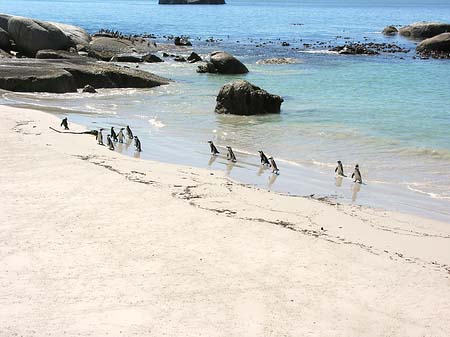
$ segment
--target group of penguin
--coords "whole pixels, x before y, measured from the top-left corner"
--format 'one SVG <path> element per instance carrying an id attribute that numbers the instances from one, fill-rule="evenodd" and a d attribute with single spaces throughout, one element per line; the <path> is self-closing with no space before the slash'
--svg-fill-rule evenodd
<path id="1" fill-rule="evenodd" d="M 126 130 L 128 139 L 133 140 L 134 138 L 134 143 L 137 153 L 142 151 L 140 139 L 134 135 L 131 129 L 127 124 L 126 128 L 121 128 L 117 135 L 113 127 L 111 127 L 110 134 L 107 135 L 107 144 L 110 150 L 115 150 L 114 142 L 123 143 L 125 138 L 124 132 L 122 131 Z M 260 155 L 261 165 L 267 166 L 272 168 L 272 173 L 279 175 L 279 170 L 273 156 L 267 157 L 262 150 L 258 151 Z M 362 176 L 357 163 L 351 177 L 356 182 L 362 184 Z M 230 146 L 226 146 L 227 150 L 227 160 L 233 162 L 237 161 L 235 154 Z M 343 166 L 341 161 L 339 159 L 335 172 L 338 176 L 345 177 Z M 210 146 L 211 155 L 215 156 L 220 153 L 212 140 L 208 142 Z M 104 145 L 102 131 L 105 130 L 101 127 L 97 133 L 96 139 L 99 145 Z M 63 118 L 61 125 L 65 130 L 69 130 L 67 118 Z"/>
<path id="2" fill-rule="evenodd" d="M 279 170 L 275 161 L 271 155 L 268 159 L 262 150 L 258 151 L 260 156 L 261 164 L 265 166 L 272 167 L 272 173 L 279 175 Z M 362 184 L 362 177 L 359 168 L 359 164 L 356 164 L 354 171 L 351 177 L 356 182 Z M 233 162 L 237 162 L 236 157 L 231 147 L 226 145 L 227 151 L 227 159 Z M 335 172 L 338 176 L 345 177 L 343 166 L 341 161 L 339 159 L 338 164 L 335 170 Z M 215 156 L 220 153 L 215 145 L 212 140 L 208 142 L 210 146 L 211 156 Z"/>
<path id="3" fill-rule="evenodd" d="M 110 134 L 107 135 L 107 145 L 110 150 L 115 151 L 114 141 L 115 142 L 123 143 L 125 138 L 124 130 L 126 130 L 127 135 L 128 139 L 132 140 L 134 139 L 135 148 L 137 152 L 142 152 L 141 142 L 138 137 L 133 135 L 131 128 L 127 124 L 126 128 L 121 128 L 117 135 L 113 127 L 111 127 Z M 100 128 L 96 135 L 96 139 L 98 144 L 104 146 L 102 131 L 105 129 Z M 64 118 L 61 123 L 61 127 L 64 127 L 65 130 L 69 130 L 67 118 Z"/>

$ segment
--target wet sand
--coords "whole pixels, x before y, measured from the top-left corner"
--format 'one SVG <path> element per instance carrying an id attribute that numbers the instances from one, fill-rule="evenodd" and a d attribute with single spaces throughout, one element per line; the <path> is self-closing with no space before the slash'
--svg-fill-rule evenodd
<path id="1" fill-rule="evenodd" d="M 0 336 L 85 335 L 104 336 L 159 335 L 180 336 L 278 336 L 291 335 L 338 336 L 448 336 L 450 329 L 450 229 L 449 223 L 350 204 L 337 204 L 328 198 L 319 199 L 289 196 L 234 182 L 226 176 L 226 172 L 144 160 L 122 155 L 97 145 L 93 136 L 60 134 L 50 130 L 49 126 L 59 128 L 59 118 L 42 112 L 1 106 L 0 142 L 2 147 L 0 173 L 3 188 L 0 197 L 1 228 L 0 273 Z M 222 157 L 210 166 L 227 165 Z M 265 171 L 261 177 L 269 183 L 271 175 Z M 70 125 L 73 130 L 85 130 L 82 126 Z"/>

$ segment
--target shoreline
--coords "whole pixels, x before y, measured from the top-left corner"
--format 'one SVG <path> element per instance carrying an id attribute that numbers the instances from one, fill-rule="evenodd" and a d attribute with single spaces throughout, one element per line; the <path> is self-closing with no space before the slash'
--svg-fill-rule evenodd
<path id="1" fill-rule="evenodd" d="M 97 145 L 93 136 L 60 134 L 50 130 L 49 126 L 59 128 L 59 119 L 49 113 L 0 106 L 2 122 L 0 126 L 2 191 L 0 209 L 3 214 L 0 287 L 2 295 L 0 331 L 5 334 L 40 335 L 49 334 L 113 336 L 138 334 L 192 336 L 201 332 L 210 336 L 245 336 L 266 335 L 269 328 L 274 335 L 367 336 L 446 336 L 450 330 L 450 306 L 450 228 L 448 224 L 398 213 L 379 211 L 357 206 L 334 205 L 311 199 L 287 196 L 232 182 L 223 173 L 178 165 L 166 164 L 124 156 Z M 85 128 L 71 123 L 71 129 L 77 131 Z"/>

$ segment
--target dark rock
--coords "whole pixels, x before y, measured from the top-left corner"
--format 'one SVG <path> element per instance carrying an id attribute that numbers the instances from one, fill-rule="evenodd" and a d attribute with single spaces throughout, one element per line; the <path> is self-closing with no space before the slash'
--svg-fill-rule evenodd
<path id="1" fill-rule="evenodd" d="M 222 51 L 218 51 L 211 53 L 210 58 L 211 62 L 217 70 L 217 73 L 224 74 L 241 74 L 248 73 L 247 67 L 232 55 Z"/>
<path id="2" fill-rule="evenodd" d="M 6 31 L 8 31 L 8 24 L 9 18 L 12 16 L 5 14 L 0 14 L 0 28 L 1 28 Z"/>
<path id="3" fill-rule="evenodd" d="M 402 36 L 414 39 L 427 39 L 446 32 L 450 32 L 450 24 L 446 23 L 432 22 L 419 22 L 400 28 L 399 33 Z"/>
<path id="4" fill-rule="evenodd" d="M 76 53 L 70 52 L 63 50 L 55 50 L 45 49 L 37 52 L 36 57 L 38 59 L 80 59 L 83 57 Z"/>
<path id="5" fill-rule="evenodd" d="M 12 58 L 13 56 L 7 52 L 1 49 L 0 50 L 0 59 L 5 58 Z"/>
<path id="6" fill-rule="evenodd" d="M 146 62 L 150 63 L 154 63 L 165 62 L 162 59 L 157 56 L 153 54 L 148 54 L 143 56 L 143 61 Z"/>
<path id="7" fill-rule="evenodd" d="M 138 63 L 143 62 L 143 58 L 142 55 L 136 54 L 121 54 L 114 56 L 111 58 L 111 62 L 123 62 Z"/>
<path id="8" fill-rule="evenodd" d="M 398 34 L 398 29 L 394 26 L 390 25 L 392 26 L 388 26 L 384 28 L 382 32 L 384 34 L 382 35 L 391 36 Z"/>
<path id="9" fill-rule="evenodd" d="M 244 80 L 238 80 L 223 86 L 220 91 L 216 99 L 217 103 L 215 110 L 216 113 L 221 113 L 243 115 L 251 115 L 273 113 L 279 113 L 281 104 L 284 100 L 279 96 L 270 94 L 266 91 Z"/>
<path id="10" fill-rule="evenodd" d="M 280 45 L 285 46 L 290 46 L 290 43 L 286 42 L 282 42 L 282 44 Z"/>
<path id="11" fill-rule="evenodd" d="M 198 66 L 197 71 L 197 73 L 217 73 L 218 71 L 214 64 L 210 62 L 207 62 L 203 65 Z"/>
<path id="12" fill-rule="evenodd" d="M 339 53 L 337 54 L 348 55 L 374 55 L 378 54 L 378 52 L 367 48 L 363 45 L 361 44 L 348 44 L 350 45 L 338 46 L 330 50 Z"/>
<path id="13" fill-rule="evenodd" d="M 97 93 L 96 89 L 92 86 L 91 85 L 88 85 L 84 86 L 84 87 L 82 91 L 84 93 Z"/>
<path id="14" fill-rule="evenodd" d="M 6 50 L 10 50 L 11 48 L 10 36 L 9 36 L 8 32 L 0 28 L 0 49 Z"/>
<path id="15" fill-rule="evenodd" d="M 174 59 L 174 61 L 179 62 L 186 62 L 187 60 L 182 56 L 176 56 Z"/>
<path id="16" fill-rule="evenodd" d="M 423 57 L 429 57 L 443 59 L 450 59 L 450 33 L 443 33 L 428 39 L 423 40 L 417 47 L 417 52 Z"/>
<path id="17" fill-rule="evenodd" d="M 37 51 L 44 49 L 52 49 L 56 50 L 69 48 L 70 42 L 69 38 L 57 27 L 47 22 L 21 17 L 14 16 L 8 19 L 8 33 L 15 42 L 17 46 L 18 50 L 29 56 L 34 57 Z"/>
<path id="18" fill-rule="evenodd" d="M 175 37 L 174 40 L 174 44 L 177 46 L 192 46 L 192 44 L 187 38 L 181 37 Z"/>
<path id="19" fill-rule="evenodd" d="M 167 54 L 169 53 L 163 52 L 162 56 L 164 57 L 168 57 L 171 55 Z"/>
<path id="20" fill-rule="evenodd" d="M 187 60 L 188 62 L 193 63 L 197 62 L 202 61 L 202 59 L 197 53 L 193 52 L 188 56 Z"/>
<path id="21" fill-rule="evenodd" d="M 184 4 L 182 5 L 188 4 L 197 5 L 201 4 L 214 5 L 225 4 L 225 0 L 159 0 L 159 4 L 162 5 L 177 5 Z"/>
<path id="22" fill-rule="evenodd" d="M 68 92 L 74 92 L 78 88 L 82 88 L 87 85 L 91 85 L 97 88 L 149 88 L 161 85 L 168 84 L 169 80 L 144 71 L 122 67 L 113 64 L 109 64 L 94 62 L 83 60 L 48 60 L 26 59 L 15 59 L 6 61 L 0 61 L 0 66 L 2 70 L 0 73 L 0 88 L 13 91 L 38 91 L 59 93 Z"/>

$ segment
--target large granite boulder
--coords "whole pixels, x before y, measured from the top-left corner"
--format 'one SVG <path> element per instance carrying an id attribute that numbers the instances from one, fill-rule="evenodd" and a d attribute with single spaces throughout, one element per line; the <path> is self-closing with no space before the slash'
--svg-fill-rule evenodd
<path id="1" fill-rule="evenodd" d="M 53 22 L 49 22 L 58 28 L 67 36 L 70 41 L 71 46 L 75 47 L 76 46 L 85 46 L 90 44 L 91 38 L 89 34 L 83 29 L 79 27 L 67 24 L 57 23 Z"/>
<path id="2" fill-rule="evenodd" d="M 428 39 L 423 40 L 417 47 L 417 52 L 431 51 L 446 52 L 450 52 L 450 33 L 443 33 Z"/>
<path id="3" fill-rule="evenodd" d="M 135 63 L 139 63 L 143 62 L 143 56 L 139 54 L 135 53 L 131 54 L 121 54 L 114 56 L 111 58 L 111 62 L 124 62 Z"/>
<path id="4" fill-rule="evenodd" d="M 0 49 L 6 50 L 10 50 L 11 46 L 10 39 L 10 37 L 7 31 L 3 30 L 4 29 L 0 28 Z"/>
<path id="5" fill-rule="evenodd" d="M 241 74 L 248 73 L 248 70 L 246 66 L 232 55 L 223 51 L 216 51 L 210 54 L 210 61 L 205 65 L 199 66 L 197 72 L 202 73 L 208 72 L 209 73 L 232 74 Z"/>
<path id="6" fill-rule="evenodd" d="M 97 37 L 92 40 L 90 44 L 86 49 L 88 50 L 89 56 L 105 61 L 110 61 L 113 57 L 121 55 L 132 54 L 146 54 L 158 51 L 154 44 L 145 39 L 123 38 Z"/>
<path id="7" fill-rule="evenodd" d="M 55 93 L 74 92 L 78 88 L 83 88 L 87 85 L 91 85 L 97 88 L 149 88 L 161 85 L 168 84 L 169 80 L 144 71 L 122 67 L 113 64 L 109 64 L 87 61 L 83 59 L 79 60 L 48 60 L 26 59 L 13 59 L 6 61 L 0 60 L 0 88 L 5 90 L 30 92 L 34 91 L 41 92 L 51 92 Z"/>
<path id="8" fill-rule="evenodd" d="M 171 5 L 188 4 L 195 4 L 193 5 L 201 4 L 214 5 L 221 4 L 225 4 L 225 0 L 159 0 L 159 4 L 167 5 L 167 4 Z"/>
<path id="9" fill-rule="evenodd" d="M 284 100 L 279 96 L 273 95 L 262 89 L 244 80 L 239 80 L 224 85 L 221 89 L 216 100 L 217 102 L 215 110 L 216 113 L 220 113 L 242 115 L 253 115 L 273 113 L 279 113 L 281 104 Z"/>
<path id="10" fill-rule="evenodd" d="M 43 49 L 45 50 L 41 50 L 36 53 L 36 58 L 39 59 L 82 59 L 83 57 L 84 56 L 80 56 L 78 53 L 74 53 L 67 51 L 63 50 L 59 50 Z"/>
<path id="11" fill-rule="evenodd" d="M 450 32 L 450 24 L 446 23 L 434 22 L 419 22 L 400 28 L 399 33 L 402 36 L 414 39 L 426 39 L 446 32 Z"/>
<path id="12" fill-rule="evenodd" d="M 11 16 L 6 14 L 0 14 L 0 28 L 1 28 L 6 31 L 8 31 L 8 22 Z"/>
<path id="13" fill-rule="evenodd" d="M 11 37 L 15 42 L 19 51 L 28 56 L 35 56 L 38 50 L 47 49 L 67 49 L 70 44 L 69 38 L 57 27 L 47 22 L 27 18 L 12 16 L 8 22 L 8 31 Z"/>
<path id="14" fill-rule="evenodd" d="M 394 26 L 391 25 L 384 28 L 382 32 L 384 36 L 393 36 L 397 34 L 398 34 L 398 29 Z"/>

